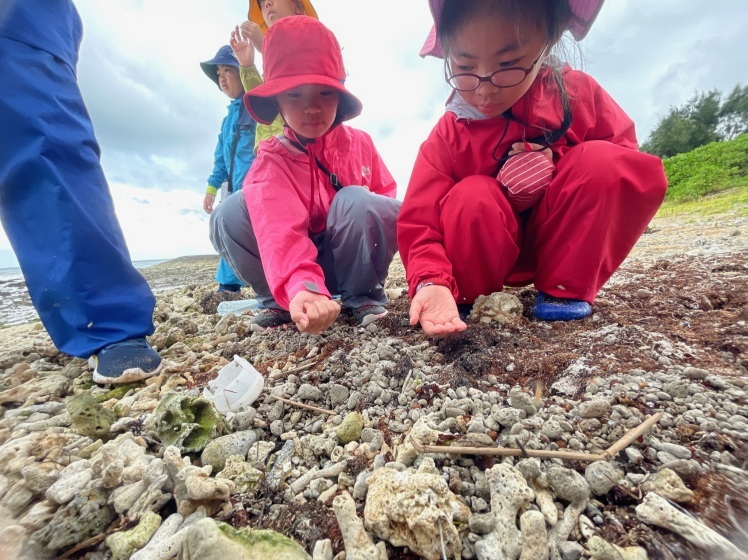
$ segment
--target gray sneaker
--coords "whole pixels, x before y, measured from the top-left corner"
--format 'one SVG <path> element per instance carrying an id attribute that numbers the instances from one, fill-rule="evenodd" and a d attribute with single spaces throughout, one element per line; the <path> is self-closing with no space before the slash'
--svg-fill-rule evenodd
<path id="1" fill-rule="evenodd" d="M 100 384 L 118 384 L 138 381 L 148 378 L 157 374 L 161 366 L 161 357 L 147 342 L 144 338 L 137 338 L 118 343 L 110 344 L 89 358 L 89 365 L 93 370 L 93 381 Z"/>
<path id="2" fill-rule="evenodd" d="M 289 311 L 281 309 L 268 308 L 264 308 L 257 311 L 250 322 L 250 330 L 254 332 L 260 332 L 268 329 L 281 327 L 282 326 L 293 322 Z"/>
<path id="3" fill-rule="evenodd" d="M 359 325 L 366 326 L 380 319 L 388 314 L 387 310 L 383 305 L 367 304 L 350 310 L 349 312 L 351 316 L 355 318 Z"/>

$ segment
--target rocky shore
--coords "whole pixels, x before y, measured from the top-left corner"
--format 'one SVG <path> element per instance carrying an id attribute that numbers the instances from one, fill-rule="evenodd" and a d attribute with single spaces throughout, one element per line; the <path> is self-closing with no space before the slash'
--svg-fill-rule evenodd
<path id="1" fill-rule="evenodd" d="M 600 294 L 591 317 L 576 323 L 540 323 L 531 318 L 535 289 L 513 289 L 484 303 L 463 334 L 447 339 L 429 338 L 408 323 L 403 267 L 394 262 L 389 280 L 390 315 L 363 329 L 344 316 L 327 332 L 315 337 L 290 329 L 252 334 L 248 315 L 216 315 L 215 258 L 184 258 L 142 271 L 157 294 L 156 331 L 150 340 L 165 360 L 160 376 L 125 387 L 96 387 L 84 361 L 60 355 L 38 323 L 0 329 L 0 559 L 251 559 L 255 558 L 440 559 L 748 559 L 748 218 L 735 214 L 708 218 L 656 218 L 629 258 Z M 202 390 L 235 355 L 245 358 L 264 376 L 264 389 L 252 406 L 225 416 L 217 412 Z M 618 450 L 615 443 L 650 418 L 655 424 Z"/>

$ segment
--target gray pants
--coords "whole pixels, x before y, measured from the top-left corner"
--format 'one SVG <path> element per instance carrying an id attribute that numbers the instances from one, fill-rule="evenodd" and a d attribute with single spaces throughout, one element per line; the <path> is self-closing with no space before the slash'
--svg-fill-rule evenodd
<path id="1" fill-rule="evenodd" d="M 384 291 L 384 285 L 392 259 L 397 250 L 396 233 L 396 221 L 401 201 L 372 193 L 363 187 L 350 186 L 342 189 L 335 195 L 327 216 L 326 230 L 310 236 L 318 251 L 317 262 L 323 270 L 327 289 L 334 294 L 340 294 L 343 304 L 355 308 L 368 304 L 383 304 L 388 301 Z M 251 286 L 261 304 L 268 308 L 280 308 L 268 286 L 244 195 L 229 197 L 214 210 L 210 219 L 210 239 L 215 249 L 230 265 L 240 279 Z"/>

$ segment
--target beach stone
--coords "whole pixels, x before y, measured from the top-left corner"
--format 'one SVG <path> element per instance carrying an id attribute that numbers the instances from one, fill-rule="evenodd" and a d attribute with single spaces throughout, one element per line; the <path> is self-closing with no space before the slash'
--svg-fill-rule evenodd
<path id="1" fill-rule="evenodd" d="M 661 447 L 661 451 L 665 452 L 672 456 L 676 459 L 691 459 L 692 454 L 690 450 L 683 446 L 671 443 L 662 443 Z"/>
<path id="2" fill-rule="evenodd" d="M 294 560 L 312 560 L 303 547 L 290 538 L 271 530 L 235 529 L 226 523 L 218 522 L 210 518 L 203 518 L 188 527 L 178 555 L 179 560 Z"/>
<path id="3" fill-rule="evenodd" d="M 106 528 L 116 517 L 115 512 L 107 506 L 107 494 L 100 489 L 87 487 L 76 495 L 73 500 L 58 510 L 47 525 L 34 533 L 32 537 L 52 551 L 58 551 L 75 545 L 103 532 Z"/>
<path id="4" fill-rule="evenodd" d="M 558 544 L 558 549 L 562 560 L 579 560 L 585 551 L 585 548 L 577 542 L 573 541 L 564 541 L 559 543 Z"/>
<path id="5" fill-rule="evenodd" d="M 658 471 L 669 469 L 673 471 L 681 478 L 685 481 L 690 481 L 701 472 L 701 466 L 696 460 L 687 460 L 679 459 L 677 460 L 662 464 L 658 469 Z"/>
<path id="6" fill-rule="evenodd" d="M 607 400 L 601 399 L 596 399 L 594 400 L 586 401 L 579 404 L 578 411 L 581 418 L 589 419 L 594 418 L 599 418 L 606 415 L 610 409 L 610 404 Z"/>
<path id="7" fill-rule="evenodd" d="M 301 385 L 298 389 L 296 393 L 296 398 L 302 400 L 306 400 L 319 401 L 323 399 L 323 392 L 317 387 L 307 383 Z"/>
<path id="8" fill-rule="evenodd" d="M 683 376 L 693 380 L 703 380 L 709 375 L 708 371 L 700 368 L 692 367 L 686 367 L 683 371 Z"/>
<path id="9" fill-rule="evenodd" d="M 483 513 L 479 514 L 474 514 L 469 517 L 468 522 L 470 531 L 476 534 L 482 535 L 490 533 L 496 528 L 497 520 L 496 516 L 492 513 Z"/>
<path id="10" fill-rule="evenodd" d="M 648 560 L 648 556 L 646 550 L 640 547 L 621 547 L 609 543 L 597 535 L 593 535 L 588 542 L 588 547 L 591 553 L 591 560 Z"/>
<path id="11" fill-rule="evenodd" d="M 343 445 L 359 439 L 363 428 L 363 416 L 358 412 L 352 412 L 347 414 L 336 430 L 336 436 Z"/>
<path id="12" fill-rule="evenodd" d="M 127 531 L 117 532 L 108 536 L 105 541 L 112 554 L 112 560 L 128 560 L 135 551 L 145 546 L 159 527 L 162 521 L 161 516 L 153 512 L 148 511 L 142 516 L 137 526 Z"/>
<path id="13" fill-rule="evenodd" d="M 624 471 L 616 463 L 605 461 L 596 461 L 587 466 L 584 476 L 593 494 L 600 496 L 608 493 L 625 475 Z"/>
<path id="14" fill-rule="evenodd" d="M 257 440 L 257 436 L 254 431 L 248 430 L 219 437 L 208 442 L 201 454 L 201 461 L 203 465 L 212 465 L 214 473 L 218 473 L 224 469 L 227 459 L 231 456 L 238 455 L 246 459 L 247 453 L 252 445 Z"/>
<path id="15" fill-rule="evenodd" d="M 512 408 L 519 410 L 524 411 L 527 416 L 533 416 L 537 411 L 537 407 L 534 405 L 530 396 L 522 391 L 519 387 L 514 387 L 510 390 L 509 399 L 509 403 Z M 500 423 L 502 422 L 497 419 Z"/>
<path id="16" fill-rule="evenodd" d="M 226 460 L 225 467 L 216 475 L 216 479 L 226 479 L 234 482 L 236 493 L 247 493 L 254 489 L 260 480 L 262 480 L 264 472 L 254 467 L 244 460 L 244 457 L 240 455 L 232 455 Z"/>
<path id="17" fill-rule="evenodd" d="M 515 408 L 503 408 L 492 415 L 494 420 L 504 427 L 510 427 L 518 423 L 528 415 L 524 410 L 519 410 Z"/>
<path id="18" fill-rule="evenodd" d="M 679 503 L 688 503 L 692 501 L 694 497 L 694 492 L 687 488 L 680 477 L 676 473 L 670 469 L 664 469 L 658 472 L 641 484 L 642 491 L 647 492 L 655 492 L 661 496 Z"/>
<path id="19" fill-rule="evenodd" d="M 349 397 L 350 393 L 349 389 L 345 386 L 340 384 L 333 384 L 328 388 L 328 393 L 330 400 L 331 407 L 335 408 L 342 405 L 346 403 Z"/>
<path id="20" fill-rule="evenodd" d="M 95 439 L 108 440 L 114 435 L 110 433 L 110 427 L 118 418 L 116 414 L 111 410 L 105 408 L 91 395 L 84 393 L 69 396 L 65 399 L 65 403 L 68 414 L 72 422 L 74 430 L 80 434 Z"/>

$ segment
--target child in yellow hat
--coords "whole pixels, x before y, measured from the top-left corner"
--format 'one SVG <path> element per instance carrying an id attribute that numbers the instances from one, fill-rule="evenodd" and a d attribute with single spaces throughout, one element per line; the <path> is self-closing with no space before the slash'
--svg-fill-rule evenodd
<path id="1" fill-rule="evenodd" d="M 261 53 L 263 38 L 269 27 L 284 17 L 296 15 L 305 15 L 318 19 L 317 14 L 310 0 L 249 0 L 248 20 L 244 22 L 232 32 L 230 44 L 240 64 L 240 76 L 246 91 L 250 91 L 264 82 L 254 63 L 254 49 Z M 256 130 L 254 150 L 256 154 L 260 142 L 283 133 L 283 123 L 279 115 L 270 125 L 259 124 Z"/>

